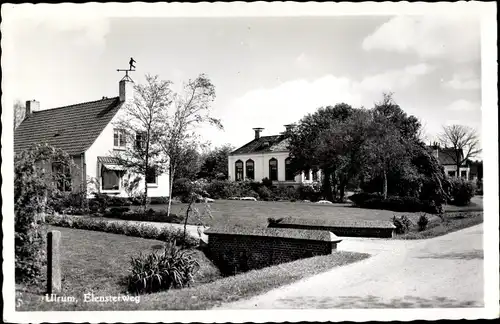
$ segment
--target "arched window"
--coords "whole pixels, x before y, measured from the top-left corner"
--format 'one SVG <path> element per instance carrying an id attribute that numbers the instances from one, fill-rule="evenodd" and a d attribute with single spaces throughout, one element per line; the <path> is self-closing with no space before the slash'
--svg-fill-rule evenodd
<path id="1" fill-rule="evenodd" d="M 291 159 L 290 157 L 285 159 L 285 180 L 288 181 L 293 181 L 295 177 L 291 166 Z"/>
<path id="2" fill-rule="evenodd" d="M 255 178 L 254 165 L 254 161 L 250 159 L 246 161 L 246 177 L 251 180 L 254 180 Z"/>
<path id="3" fill-rule="evenodd" d="M 277 181 L 278 179 L 278 163 L 277 159 L 273 158 L 272 157 L 269 161 L 269 179 L 272 181 Z"/>
<path id="4" fill-rule="evenodd" d="M 239 160 L 235 162 L 235 180 L 238 181 L 242 181 L 244 176 L 243 169 L 243 162 L 240 160 Z"/>

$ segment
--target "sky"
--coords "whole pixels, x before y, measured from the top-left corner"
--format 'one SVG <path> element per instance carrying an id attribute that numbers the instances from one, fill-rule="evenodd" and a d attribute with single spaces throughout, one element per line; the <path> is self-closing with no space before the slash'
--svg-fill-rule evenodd
<path id="1" fill-rule="evenodd" d="M 7 107 L 15 100 L 23 101 L 34 99 L 40 101 L 42 110 L 118 95 L 118 82 L 122 76 L 116 69 L 127 68 L 130 56 L 136 60 L 136 71 L 131 74 L 136 83 L 144 83 L 144 74 L 152 74 L 173 82 L 176 90 L 185 82 L 204 72 L 215 84 L 217 97 L 212 106 L 212 114 L 223 122 L 224 131 L 206 127 L 199 128 L 200 134 L 215 146 L 228 143 L 238 148 L 254 138 L 253 127 L 264 127 L 263 135 L 275 135 L 285 130 L 283 125 L 296 122 L 306 114 L 315 112 L 319 107 L 345 102 L 353 106 L 371 108 L 384 92 L 393 92 L 395 100 L 404 111 L 419 118 L 422 122 L 428 142 L 434 139 L 444 125 L 461 124 L 475 128 L 481 135 L 481 37 L 479 16 L 472 11 L 449 11 L 445 14 L 414 14 L 330 15 L 266 16 L 257 12 L 253 17 L 194 17 L 165 15 L 141 16 L 131 9 L 125 14 L 84 10 L 83 4 L 64 11 L 62 5 L 51 5 L 58 10 L 40 10 L 39 4 L 14 9 L 2 25 L 2 48 L 9 64 L 2 64 L 5 80 L 2 86 Z"/>

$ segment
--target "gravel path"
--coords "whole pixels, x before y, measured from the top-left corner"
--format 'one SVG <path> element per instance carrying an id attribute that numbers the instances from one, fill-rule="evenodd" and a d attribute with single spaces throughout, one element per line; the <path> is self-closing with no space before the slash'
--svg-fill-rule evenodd
<path id="1" fill-rule="evenodd" d="M 298 309 L 358 308 L 455 307 L 484 307 L 483 290 L 483 253 L 482 244 L 483 224 L 462 230 L 432 239 L 413 241 L 346 238 L 338 246 L 340 250 L 366 252 L 372 254 L 371 258 L 324 273 L 293 284 L 276 289 L 251 299 L 224 305 L 220 309 L 273 309 L 277 308 Z"/>

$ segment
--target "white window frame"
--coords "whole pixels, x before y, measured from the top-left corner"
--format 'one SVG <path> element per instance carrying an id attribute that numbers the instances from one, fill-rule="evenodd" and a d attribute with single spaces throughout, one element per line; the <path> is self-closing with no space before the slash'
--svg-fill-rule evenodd
<path id="1" fill-rule="evenodd" d="M 120 146 L 120 144 L 122 137 L 126 137 L 125 130 L 124 130 L 120 128 L 114 128 L 113 131 L 113 149 L 116 150 L 125 150 L 126 148 L 126 138 L 125 139 L 125 144 L 124 146 Z M 116 146 L 114 140 L 116 131 L 117 133 L 118 131 L 118 146 Z"/>
<path id="2" fill-rule="evenodd" d="M 158 173 L 155 169 L 155 182 L 153 183 L 148 183 L 147 181 L 147 177 L 145 177 L 145 180 L 144 178 L 147 187 L 149 188 L 153 188 L 158 187 Z"/>
<path id="3" fill-rule="evenodd" d="M 118 189 L 103 189 L 103 179 L 102 168 L 105 167 L 104 164 L 99 164 L 99 168 L 100 190 L 101 193 L 120 193 L 122 189 L 122 185 L 123 177 L 119 176 L 118 187 Z M 113 170 L 108 170 L 111 171 Z M 117 171 L 112 171 L 115 172 Z"/>

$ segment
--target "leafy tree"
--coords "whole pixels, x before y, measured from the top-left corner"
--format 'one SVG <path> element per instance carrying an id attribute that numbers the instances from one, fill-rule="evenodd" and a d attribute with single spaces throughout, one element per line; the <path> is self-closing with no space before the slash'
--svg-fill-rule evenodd
<path id="1" fill-rule="evenodd" d="M 13 124 L 14 130 L 19 126 L 24 119 L 25 117 L 26 109 L 24 105 L 18 100 L 15 101 L 13 108 L 13 118 L 14 116 Z"/>
<path id="2" fill-rule="evenodd" d="M 212 180 L 216 179 L 220 180 L 227 179 L 228 175 L 228 156 L 234 149 L 233 145 L 227 144 L 209 151 L 202 158 L 202 162 L 198 177 Z"/>
<path id="3" fill-rule="evenodd" d="M 449 126 L 443 126 L 443 132 L 439 135 L 439 139 L 442 145 L 453 149 L 454 154 L 450 155 L 456 166 L 456 174 L 459 175 L 460 171 L 460 167 L 464 165 L 468 160 L 477 156 L 481 151 L 479 138 L 476 130 L 470 127 L 462 125 L 453 125 Z"/>
<path id="4" fill-rule="evenodd" d="M 299 121 L 298 125 L 288 134 L 290 139 L 289 146 L 291 161 L 290 166 L 298 173 L 302 171 L 315 170 L 322 170 L 323 176 L 323 189 L 326 199 L 330 200 L 334 200 L 332 189 L 332 181 L 335 181 L 335 173 L 339 166 L 338 152 L 334 149 L 329 149 L 327 143 L 324 139 L 324 135 L 328 134 L 328 130 L 334 129 L 340 122 L 344 121 L 353 113 L 354 109 L 345 103 L 341 103 L 336 105 L 318 109 L 315 113 L 307 115 Z"/>
<path id="5" fill-rule="evenodd" d="M 181 165 L 185 162 L 186 152 L 189 148 L 198 147 L 200 144 L 200 139 L 196 132 L 196 127 L 202 124 L 207 124 L 215 126 L 221 129 L 223 128 L 220 120 L 211 116 L 211 105 L 215 98 L 215 87 L 206 75 L 202 74 L 193 80 L 190 80 L 184 85 L 182 93 L 174 93 L 172 96 L 172 103 L 169 107 L 168 112 L 163 122 L 163 125 L 161 146 L 163 154 L 169 158 L 170 192 L 172 192 L 173 180 Z M 171 195 L 170 195 L 167 213 L 170 214 L 171 206 Z"/>
<path id="6" fill-rule="evenodd" d="M 172 102 L 171 98 L 170 81 L 159 80 L 158 76 L 154 76 L 146 75 L 146 84 L 142 85 L 138 84 L 134 86 L 135 92 L 133 102 L 125 104 L 122 109 L 120 117 L 115 123 L 115 127 L 121 130 L 126 139 L 126 149 L 122 151 L 116 151 L 112 154 L 119 159 L 121 165 L 126 168 L 128 172 L 139 175 L 144 179 L 144 185 L 143 206 L 146 210 L 148 202 L 148 196 L 147 175 L 151 172 L 158 174 L 163 173 L 166 160 L 164 158 L 161 144 L 163 133 L 163 125 L 165 118 L 165 108 Z M 127 183 L 134 184 L 133 179 Z"/>
<path id="7" fill-rule="evenodd" d="M 45 248 L 46 233 L 45 214 L 51 212 L 52 208 L 57 202 L 61 194 L 58 188 L 60 183 L 68 180 L 65 173 L 52 172 L 52 164 L 56 163 L 70 169 L 77 168 L 70 156 L 63 151 L 44 144 L 37 144 L 15 155 L 14 179 L 15 245 L 15 272 L 16 282 L 36 281 L 41 277 L 43 267 L 46 261 Z"/>
<path id="8" fill-rule="evenodd" d="M 336 166 L 336 170 L 335 174 L 338 179 L 339 199 L 343 200 L 346 186 L 353 178 L 357 177 L 366 161 L 366 146 L 368 139 L 368 133 L 371 123 L 371 118 L 370 111 L 363 109 L 356 109 L 344 120 L 333 123 L 330 128 L 325 130 L 320 133 L 318 138 L 320 143 L 319 147 L 320 153 L 325 160 L 323 164 L 325 165 L 329 162 Z"/>

